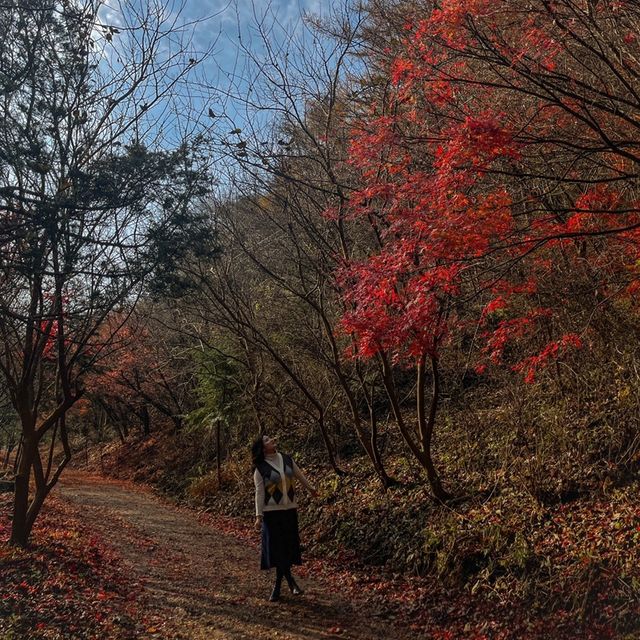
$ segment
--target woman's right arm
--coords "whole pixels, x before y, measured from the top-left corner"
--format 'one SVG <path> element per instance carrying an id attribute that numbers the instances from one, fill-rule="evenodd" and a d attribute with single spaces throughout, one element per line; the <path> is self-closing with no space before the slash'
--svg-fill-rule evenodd
<path id="1" fill-rule="evenodd" d="M 262 524 L 264 501 L 265 492 L 264 485 L 264 481 L 262 476 L 257 469 L 254 472 L 255 498 L 255 509 L 256 515 L 255 528 L 259 530 Z"/>

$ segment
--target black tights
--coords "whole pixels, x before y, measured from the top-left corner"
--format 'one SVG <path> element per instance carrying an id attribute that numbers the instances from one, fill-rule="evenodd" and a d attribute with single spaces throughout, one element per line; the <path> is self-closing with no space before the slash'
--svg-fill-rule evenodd
<path id="1" fill-rule="evenodd" d="M 304 592 L 297 584 L 291 574 L 291 565 L 286 566 L 281 566 L 276 568 L 276 580 L 270 600 L 275 601 L 280 598 L 282 579 L 285 578 L 293 595 L 302 595 Z"/>
<path id="2" fill-rule="evenodd" d="M 284 577 L 291 588 L 293 585 L 293 578 L 291 574 L 291 566 L 280 567 L 280 566 L 276 568 L 276 585 L 278 588 L 281 586 L 283 577 Z"/>

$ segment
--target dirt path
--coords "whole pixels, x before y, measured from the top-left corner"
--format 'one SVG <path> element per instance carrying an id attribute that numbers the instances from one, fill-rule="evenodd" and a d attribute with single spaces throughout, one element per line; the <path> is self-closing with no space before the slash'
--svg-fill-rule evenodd
<path id="1" fill-rule="evenodd" d="M 256 548 L 209 525 L 201 523 L 193 512 L 171 505 L 148 491 L 133 490 L 125 485 L 71 471 L 65 477 L 57 490 L 59 496 L 82 508 L 86 520 L 130 565 L 133 576 L 144 585 L 148 604 L 144 638 L 204 640 L 233 639 L 270 640 L 312 640 L 324 638 L 347 638 L 353 640 L 403 639 L 412 637 L 390 626 L 361 604 L 355 607 L 330 585 L 308 577 L 300 581 L 306 591 L 305 595 L 295 598 L 286 592 L 281 603 L 271 603 L 267 600 L 273 575 L 257 570 L 258 552 Z"/>

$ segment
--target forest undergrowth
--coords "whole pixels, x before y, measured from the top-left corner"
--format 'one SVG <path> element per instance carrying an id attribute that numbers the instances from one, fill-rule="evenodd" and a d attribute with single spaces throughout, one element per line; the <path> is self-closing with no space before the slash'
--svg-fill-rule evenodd
<path id="1" fill-rule="evenodd" d="M 397 483 L 385 492 L 368 470 L 366 460 L 345 444 L 340 464 L 346 475 L 337 478 L 322 461 L 304 455 L 308 443 L 285 437 L 281 449 L 290 451 L 321 490 L 318 499 L 301 498 L 302 535 L 307 549 L 307 570 L 325 574 L 347 592 L 364 593 L 387 615 L 399 618 L 428 637 L 445 639 L 518 638 L 632 639 L 640 635 L 640 509 L 638 502 L 640 456 L 633 437 L 633 393 L 610 399 L 601 389 L 582 402 L 600 401 L 581 414 L 576 413 L 574 401 L 545 402 L 545 388 L 536 399 L 530 391 L 526 404 L 487 409 L 490 389 L 481 391 L 487 400 L 455 413 L 452 404 L 443 418 L 435 453 L 454 498 L 445 505 L 434 500 L 422 475 L 407 459 L 391 424 L 382 429 L 388 470 Z M 253 504 L 250 464 L 246 450 L 231 450 L 221 470 L 222 491 L 215 471 L 193 466 L 194 450 L 187 434 L 176 436 L 158 435 L 103 447 L 101 466 L 105 474 L 153 484 L 182 503 L 190 504 L 206 514 L 230 516 L 224 525 L 239 536 L 249 538 Z M 98 449 L 91 453 L 90 464 L 98 465 Z M 537 420 L 531 422 L 529 412 L 535 403 Z M 561 427 L 572 423 L 573 433 Z"/>

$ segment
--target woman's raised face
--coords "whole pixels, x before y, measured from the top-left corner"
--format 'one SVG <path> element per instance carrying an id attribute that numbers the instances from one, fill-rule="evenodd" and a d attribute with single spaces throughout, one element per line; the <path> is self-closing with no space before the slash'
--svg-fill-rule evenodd
<path id="1" fill-rule="evenodd" d="M 265 435 L 263 438 L 264 454 L 272 454 L 276 452 L 276 444 L 275 440 Z"/>

